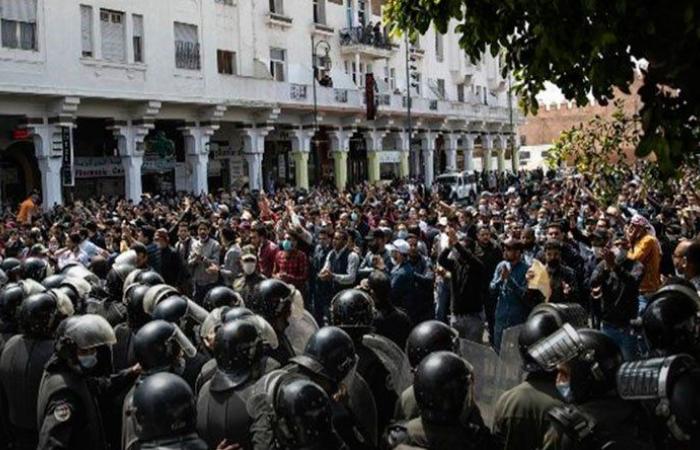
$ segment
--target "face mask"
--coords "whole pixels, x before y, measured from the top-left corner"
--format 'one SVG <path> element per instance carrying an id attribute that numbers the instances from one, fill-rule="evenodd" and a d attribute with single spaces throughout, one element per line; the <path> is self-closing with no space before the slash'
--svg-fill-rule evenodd
<path id="1" fill-rule="evenodd" d="M 88 370 L 93 368 L 97 365 L 98 361 L 96 353 L 91 354 L 78 356 L 79 363 L 82 368 Z"/>
<path id="2" fill-rule="evenodd" d="M 405 240 L 407 238 L 408 234 L 407 230 L 403 230 L 403 229 L 398 231 L 397 236 L 398 239 L 403 239 Z"/>
<path id="3" fill-rule="evenodd" d="M 393 266 L 397 266 L 398 264 L 398 262 L 396 258 L 392 256 L 390 259 Z"/>
<path id="4" fill-rule="evenodd" d="M 573 401 L 573 395 L 571 389 L 570 382 L 565 382 L 567 383 L 558 383 L 557 382 L 556 387 L 561 396 L 564 400 L 565 402 L 570 403 Z"/>
<path id="5" fill-rule="evenodd" d="M 242 268 L 244 272 L 246 275 L 250 275 L 255 272 L 256 266 L 257 264 L 254 262 L 243 262 L 242 264 Z"/>
<path id="6" fill-rule="evenodd" d="M 285 251 L 291 251 L 292 249 L 292 242 L 289 240 L 283 240 L 281 243 L 281 248 Z"/>
<path id="7" fill-rule="evenodd" d="M 355 214 L 354 211 L 351 215 L 351 219 L 354 223 L 355 222 L 358 220 L 358 216 L 356 212 Z"/>
<path id="8" fill-rule="evenodd" d="M 603 248 L 601 247 L 593 247 L 592 249 L 594 257 L 598 259 L 602 258 Z"/>

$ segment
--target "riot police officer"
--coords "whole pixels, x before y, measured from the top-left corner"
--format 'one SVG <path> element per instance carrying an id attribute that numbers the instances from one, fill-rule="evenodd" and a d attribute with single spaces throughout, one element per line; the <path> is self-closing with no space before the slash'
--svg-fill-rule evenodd
<path id="1" fill-rule="evenodd" d="M 222 325 L 216 332 L 214 342 L 214 356 L 217 362 L 217 368 L 212 378 L 203 385 L 198 395 L 197 404 L 197 430 L 211 449 L 224 440 L 237 444 L 244 448 L 264 449 L 269 443 L 259 440 L 261 436 L 249 432 L 255 418 L 249 413 L 248 400 L 255 382 L 264 374 L 263 341 L 257 327 L 251 322 L 245 319 L 239 319 Z"/>
<path id="2" fill-rule="evenodd" d="M 233 289 L 242 297 L 244 302 L 248 303 L 260 283 L 267 278 L 258 270 L 257 257 L 251 253 L 246 253 L 241 256 L 242 275 L 233 281 Z"/>
<path id="3" fill-rule="evenodd" d="M 463 419 L 468 412 L 473 402 L 473 375 L 471 367 L 464 359 L 451 352 L 439 351 L 426 356 L 416 370 L 414 382 L 415 395 L 421 413 L 419 417 L 405 423 L 392 426 L 388 434 L 388 448 L 396 448 L 403 444 L 432 450 L 465 449 L 489 449 L 496 448 L 492 436 L 486 427 L 468 422 Z"/>
<path id="4" fill-rule="evenodd" d="M 358 358 L 357 372 L 367 381 L 377 404 L 378 428 L 382 431 L 391 422 L 398 397 L 410 384 L 410 371 L 406 357 L 402 350 L 387 338 L 373 334 L 374 307 L 372 297 L 366 292 L 359 289 L 349 289 L 340 292 L 332 300 L 330 310 L 330 319 L 331 325 L 338 326 L 349 334 L 353 340 Z"/>
<path id="5" fill-rule="evenodd" d="M 330 398 L 324 390 L 313 382 L 303 378 L 292 377 L 281 383 L 273 397 L 274 419 L 274 431 L 276 448 L 283 450 L 324 450 L 328 449 L 349 450 L 349 448 L 342 440 L 334 430 L 332 420 L 332 406 Z"/>
<path id="6" fill-rule="evenodd" d="M 19 330 L 17 316 L 17 311 L 25 296 L 24 290 L 21 284 L 17 283 L 8 283 L 0 292 L 0 354 L 1 356 L 5 343 L 13 336 L 18 334 Z"/>
<path id="7" fill-rule="evenodd" d="M 124 283 L 128 275 L 135 270 L 135 266 L 127 263 L 115 263 L 107 274 L 106 281 L 106 285 L 107 291 L 110 296 L 112 301 L 121 301 L 123 297 L 123 293 L 125 288 Z"/>
<path id="8" fill-rule="evenodd" d="M 277 279 L 266 279 L 258 284 L 246 302 L 246 306 L 256 313 L 260 315 L 271 324 L 278 338 L 279 344 L 277 348 L 270 350 L 267 356 L 270 356 L 282 365 L 286 365 L 290 358 L 294 356 L 295 352 L 289 339 L 286 332 L 290 322 L 293 298 L 295 291 L 293 287 Z"/>
<path id="9" fill-rule="evenodd" d="M 406 344 L 406 352 L 410 366 L 414 371 L 426 356 L 436 351 L 448 351 L 459 352 L 459 335 L 457 331 L 444 323 L 436 320 L 429 320 L 421 323 L 412 329 L 408 336 Z M 402 394 L 396 404 L 394 415 L 395 421 L 404 421 L 419 417 L 419 412 L 415 397 L 413 386 L 411 384 Z"/>
<path id="10" fill-rule="evenodd" d="M 643 332 L 650 349 L 650 354 L 654 356 L 665 356 L 686 353 L 692 356 L 697 360 L 700 356 L 700 298 L 694 288 L 677 283 L 665 286 L 652 295 L 650 302 L 642 317 Z"/>
<path id="11" fill-rule="evenodd" d="M 203 303 L 204 308 L 211 312 L 214 308 L 224 307 L 222 306 L 234 307 L 245 306 L 241 295 L 230 288 L 225 286 L 217 286 L 207 292 L 204 298 Z"/>
<path id="12" fill-rule="evenodd" d="M 106 391 L 105 380 L 112 372 L 111 347 L 116 341 L 113 329 L 105 319 L 96 315 L 73 316 L 63 321 L 57 331 L 54 354 L 47 364 L 41 383 L 37 403 L 37 413 L 39 433 L 38 450 L 60 447 L 78 450 L 85 449 L 107 448 L 107 438 L 99 400 Z M 130 371 L 125 377 L 124 382 L 134 381 L 136 371 Z"/>
<path id="13" fill-rule="evenodd" d="M 196 432 L 196 416 L 194 400 L 192 391 L 186 382 L 176 375 L 163 372 L 148 376 L 135 388 L 133 396 L 133 414 L 137 424 L 137 437 L 140 444 L 140 449 L 175 450 L 205 450 L 210 449 L 204 441 L 200 439 Z"/>
<path id="14" fill-rule="evenodd" d="M 538 448 L 549 428 L 547 413 L 554 407 L 562 405 L 562 399 L 556 388 L 556 372 L 540 365 L 527 353 L 530 347 L 559 330 L 565 322 L 577 327 L 585 326 L 586 312 L 581 305 L 560 303 L 556 304 L 545 303 L 535 307 L 520 331 L 518 338 L 518 346 L 523 368 L 527 375 L 521 384 L 503 393 L 496 404 L 493 429 L 495 435 L 504 442 L 504 448 L 508 450 Z"/>
<path id="15" fill-rule="evenodd" d="M 29 257 L 24 260 L 22 268 L 24 278 L 28 278 L 41 283 L 48 274 L 48 263 L 44 259 L 37 257 Z"/>
<path id="16" fill-rule="evenodd" d="M 69 300 L 61 299 L 52 292 L 33 294 L 22 301 L 19 312 L 20 325 L 23 333 L 12 337 L 7 343 L 0 361 L 0 417 L 6 418 L 5 422 L 9 428 L 9 448 L 32 450 L 37 448 L 37 421 L 36 400 L 45 365 L 53 354 L 54 346 L 53 336 L 60 322 L 73 313 L 73 307 Z"/>
<path id="17" fill-rule="evenodd" d="M 543 449 L 601 449 L 605 447 L 647 449 L 651 440 L 647 433 L 649 429 L 641 409 L 620 399 L 616 391 L 616 374 L 623 361 L 621 349 L 611 338 L 598 330 L 584 329 L 577 330 L 567 322 L 556 332 L 532 346 L 528 352 L 535 362 L 544 368 L 557 370 L 556 386 L 568 406 L 552 408 L 549 412 L 551 426 L 544 439 Z"/>
<path id="18" fill-rule="evenodd" d="M 677 449 L 696 448 L 700 445 L 700 368 L 697 361 L 688 355 L 681 354 L 665 357 L 660 357 L 624 363 L 617 372 L 618 393 L 622 399 L 642 402 L 653 418 L 656 448 L 673 450 Z"/>
<path id="19" fill-rule="evenodd" d="M 12 257 L 8 257 L 3 260 L 0 264 L 0 268 L 5 274 L 8 278 L 9 282 L 15 282 L 19 281 L 23 278 L 22 269 L 22 264 L 20 260 L 16 258 Z"/>
<path id="20" fill-rule="evenodd" d="M 150 315 L 145 312 L 143 303 L 145 295 L 150 286 L 139 284 L 131 284 L 125 291 L 123 300 L 126 312 L 126 322 L 118 324 L 114 329 L 117 341 L 113 349 L 114 365 L 116 371 L 121 370 L 131 366 L 136 363 L 133 347 L 133 338 L 140 328 L 151 320 Z"/>
<path id="21" fill-rule="evenodd" d="M 161 320 L 154 320 L 141 327 L 134 337 L 134 352 L 137 362 L 141 365 L 142 372 L 135 385 L 152 374 L 162 372 L 170 372 L 179 375 L 185 370 L 185 357 L 193 357 L 196 353 L 196 349 L 179 328 L 174 324 Z M 122 419 L 122 430 L 121 449 L 126 450 L 137 448 L 137 442 L 134 419 L 129 413 L 132 408 L 134 388 L 132 388 L 126 396 L 123 402 Z"/>

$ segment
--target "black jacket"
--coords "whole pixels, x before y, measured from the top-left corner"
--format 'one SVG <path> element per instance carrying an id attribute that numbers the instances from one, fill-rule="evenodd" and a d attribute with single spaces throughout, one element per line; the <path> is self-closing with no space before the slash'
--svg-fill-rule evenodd
<path id="1" fill-rule="evenodd" d="M 166 284 L 173 286 L 179 286 L 182 282 L 183 279 L 187 278 L 187 272 L 186 267 L 181 255 L 172 247 L 169 246 L 158 250 L 160 265 L 158 271 L 165 281 Z"/>
<path id="2" fill-rule="evenodd" d="M 478 283 L 487 276 L 484 272 L 484 267 L 482 261 L 460 243 L 458 243 L 453 247 L 459 257 L 455 258 L 450 257 L 451 248 L 444 249 L 439 256 L 438 263 L 451 273 L 451 312 L 455 315 L 461 315 L 476 314 L 482 312 L 484 303 L 484 292 L 473 288 L 474 283 Z"/>
<path id="3" fill-rule="evenodd" d="M 590 283 L 590 288 L 601 287 L 602 298 L 591 300 L 600 302 L 601 320 L 620 327 L 628 326 L 631 320 L 637 317 L 639 289 L 643 268 L 639 263 L 626 259 L 610 270 L 604 262 L 599 263 L 593 273 Z"/>

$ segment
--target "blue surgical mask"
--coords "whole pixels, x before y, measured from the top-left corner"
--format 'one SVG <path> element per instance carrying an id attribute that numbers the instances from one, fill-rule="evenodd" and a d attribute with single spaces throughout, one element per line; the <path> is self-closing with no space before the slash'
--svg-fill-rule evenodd
<path id="1" fill-rule="evenodd" d="M 573 396 L 570 384 L 571 383 L 567 382 L 565 383 L 558 383 L 557 382 L 556 387 L 559 393 L 564 400 L 564 401 L 568 403 L 572 403 L 573 401 Z"/>
<path id="2" fill-rule="evenodd" d="M 98 361 L 96 352 L 95 354 L 84 355 L 78 356 L 78 360 L 81 367 L 88 370 L 93 368 L 97 365 Z"/>
<path id="3" fill-rule="evenodd" d="M 284 251 L 291 251 L 292 249 L 292 241 L 287 239 L 282 241 L 281 246 Z"/>
<path id="4" fill-rule="evenodd" d="M 408 237 L 408 233 L 407 230 L 402 229 L 397 232 L 397 238 L 400 239 L 404 239 L 404 240 Z"/>
<path id="5" fill-rule="evenodd" d="M 351 214 L 351 219 L 354 223 L 355 222 L 358 220 L 358 214 L 354 212 L 352 213 Z"/>

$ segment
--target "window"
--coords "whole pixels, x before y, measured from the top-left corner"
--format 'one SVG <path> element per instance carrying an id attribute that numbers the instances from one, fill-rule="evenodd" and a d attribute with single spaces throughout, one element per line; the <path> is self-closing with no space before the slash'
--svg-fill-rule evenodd
<path id="1" fill-rule="evenodd" d="M 481 88 L 482 97 L 483 103 L 484 105 L 488 105 L 488 92 L 485 86 Z"/>
<path id="2" fill-rule="evenodd" d="M 460 102 L 464 102 L 465 100 L 465 86 L 463 83 L 457 85 L 457 93 L 458 101 Z"/>
<path id="3" fill-rule="evenodd" d="M 437 88 L 437 92 L 439 97 L 444 100 L 446 98 L 445 81 L 444 79 L 437 79 L 436 82 Z"/>
<path id="4" fill-rule="evenodd" d="M 396 70 L 393 68 L 391 68 L 390 71 L 389 81 L 389 85 L 392 91 L 394 91 L 396 88 Z"/>
<path id="5" fill-rule="evenodd" d="M 8 48 L 26 50 L 37 50 L 36 28 L 37 0 L 0 0 L 0 16 L 1 18 L 0 27 L 2 46 Z"/>
<path id="6" fill-rule="evenodd" d="M 269 0 L 269 3 L 270 13 L 281 15 L 284 15 L 283 0 Z"/>
<path id="7" fill-rule="evenodd" d="M 233 6 L 233 0 L 215 0 L 215 3 L 223 4 L 224 5 Z"/>
<path id="8" fill-rule="evenodd" d="M 326 0 L 313 0 L 313 12 L 314 22 L 320 24 L 326 24 Z"/>
<path id="9" fill-rule="evenodd" d="M 353 5 L 353 1 L 355 0 L 346 0 L 346 15 L 347 27 L 349 28 L 353 27 L 354 10 Z"/>
<path id="10" fill-rule="evenodd" d="M 415 94 L 419 96 L 421 93 L 422 76 L 420 72 L 413 72 L 413 80 L 411 84 L 414 89 Z"/>
<path id="11" fill-rule="evenodd" d="M 285 81 L 286 77 L 286 50 L 277 48 L 270 48 L 270 72 L 274 80 L 279 81 Z"/>
<path id="12" fill-rule="evenodd" d="M 435 31 L 435 47 L 436 57 L 439 62 L 445 61 L 444 60 L 444 46 L 443 35 L 441 34 L 436 30 Z"/>
<path id="13" fill-rule="evenodd" d="M 102 58 L 108 61 L 119 62 L 126 62 L 125 30 L 124 13 L 122 12 L 100 9 L 100 15 L 102 46 Z"/>
<path id="14" fill-rule="evenodd" d="M 217 59 L 218 73 L 231 75 L 236 74 L 235 52 L 224 50 L 217 50 Z"/>
<path id="15" fill-rule="evenodd" d="M 82 56 L 85 57 L 94 57 L 93 42 L 93 11 L 91 6 L 80 5 L 81 21 L 81 34 Z"/>
<path id="16" fill-rule="evenodd" d="M 134 63 L 144 63 L 143 50 L 144 31 L 143 26 L 143 16 L 134 14 L 132 17 L 133 19 L 133 41 Z"/>
<path id="17" fill-rule="evenodd" d="M 358 0 L 358 26 L 366 26 L 367 24 L 367 1 L 365 0 Z"/>
<path id="18" fill-rule="evenodd" d="M 201 70 L 200 55 L 200 48 L 198 40 L 198 26 L 176 22 L 174 23 L 175 39 L 175 52 L 176 68 L 190 70 Z"/>

